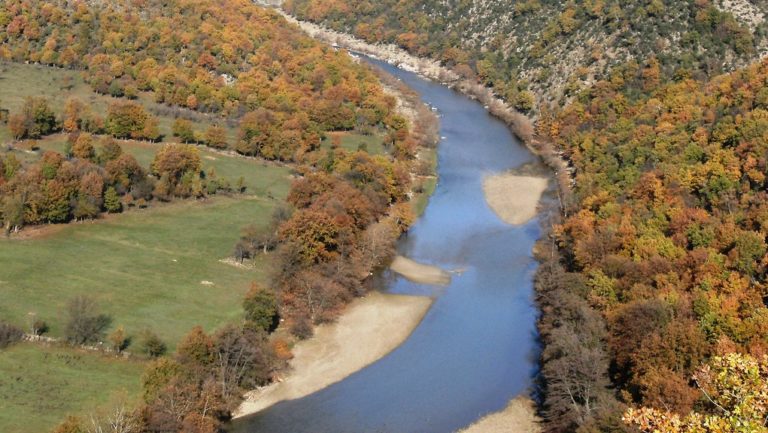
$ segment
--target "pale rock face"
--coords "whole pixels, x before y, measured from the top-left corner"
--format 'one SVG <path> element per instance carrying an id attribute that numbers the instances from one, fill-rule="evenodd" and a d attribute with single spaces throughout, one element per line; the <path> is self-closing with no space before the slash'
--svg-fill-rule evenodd
<path id="1" fill-rule="evenodd" d="M 739 21 L 754 31 L 757 26 L 764 22 L 765 18 L 765 14 L 761 11 L 759 7 L 751 3 L 747 0 L 719 0 L 716 5 L 722 11 L 729 12 Z"/>

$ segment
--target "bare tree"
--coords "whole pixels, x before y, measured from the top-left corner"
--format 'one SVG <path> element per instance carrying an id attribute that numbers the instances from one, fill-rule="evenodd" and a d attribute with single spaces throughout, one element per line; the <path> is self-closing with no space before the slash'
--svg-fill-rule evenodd
<path id="1" fill-rule="evenodd" d="M 90 415 L 88 424 L 85 428 L 86 433 L 137 433 L 141 432 L 141 423 L 136 413 L 128 409 L 124 402 L 120 402 L 107 410 L 98 411 Z"/>
<path id="2" fill-rule="evenodd" d="M 112 320 L 107 315 L 98 313 L 96 302 L 91 298 L 87 296 L 77 296 L 70 301 L 67 307 L 67 311 L 68 319 L 66 325 L 65 332 L 66 340 L 73 344 L 89 344 L 99 342 L 103 337 L 105 331 Z"/>

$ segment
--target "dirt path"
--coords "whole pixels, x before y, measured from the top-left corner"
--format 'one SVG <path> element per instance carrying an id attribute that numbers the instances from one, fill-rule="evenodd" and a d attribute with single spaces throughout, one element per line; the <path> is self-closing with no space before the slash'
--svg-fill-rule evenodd
<path id="1" fill-rule="evenodd" d="M 534 404 L 529 398 L 523 397 L 519 397 L 510 401 L 507 407 L 501 411 L 486 416 L 470 426 L 466 429 L 460 431 L 457 433 L 539 433 L 541 430 L 538 419 L 535 414 L 534 408 Z"/>
<path id="2" fill-rule="evenodd" d="M 483 185 L 486 200 L 495 213 L 504 221 L 513 225 L 523 224 L 536 216 L 538 203 L 542 195 L 548 186 L 548 179 L 529 176 L 519 176 L 511 174 L 501 174 L 486 178 Z"/>
<path id="3" fill-rule="evenodd" d="M 431 298 L 399 295 L 388 295 L 374 292 L 363 298 L 354 301 L 336 323 L 319 326 L 311 339 L 300 342 L 293 349 L 294 357 L 291 363 L 292 370 L 284 381 L 250 392 L 235 414 L 235 418 L 258 412 L 280 401 L 295 399 L 311 394 L 341 380 L 381 358 L 405 341 L 424 316 L 432 303 Z"/>

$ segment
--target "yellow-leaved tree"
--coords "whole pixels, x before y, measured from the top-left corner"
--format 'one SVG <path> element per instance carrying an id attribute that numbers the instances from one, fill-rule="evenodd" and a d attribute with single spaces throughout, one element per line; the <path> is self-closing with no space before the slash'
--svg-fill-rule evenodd
<path id="1" fill-rule="evenodd" d="M 708 408 L 706 412 L 692 412 L 685 416 L 651 408 L 629 409 L 624 416 L 624 421 L 640 428 L 643 432 L 652 433 L 763 433 L 768 432 L 768 355 L 759 360 L 747 355 L 732 353 L 722 357 L 716 357 L 694 375 L 694 380 L 704 395 Z"/>

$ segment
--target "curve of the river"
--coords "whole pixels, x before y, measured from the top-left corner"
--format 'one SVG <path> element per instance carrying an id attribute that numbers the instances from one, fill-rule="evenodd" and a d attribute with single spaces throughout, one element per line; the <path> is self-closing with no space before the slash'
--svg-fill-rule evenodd
<path id="1" fill-rule="evenodd" d="M 510 226 L 500 221 L 484 201 L 482 182 L 485 176 L 517 168 L 537 160 L 513 135 L 503 123 L 489 114 L 480 104 L 448 88 L 382 62 L 372 61 L 420 93 L 423 100 L 437 109 L 441 116 L 441 139 L 438 150 L 439 183 L 424 213 L 399 245 L 399 254 L 449 270 L 461 270 L 447 287 L 424 286 L 390 275 L 385 275 L 384 292 L 435 296 L 435 302 L 421 323 L 406 342 L 376 363 L 321 391 L 300 399 L 279 403 L 257 414 L 237 420 L 232 431 L 253 433 L 355 433 L 378 432 L 407 433 L 448 433 L 468 425 L 483 415 L 503 408 L 510 399 L 530 390 L 536 370 L 538 351 L 535 323 L 537 311 L 533 301 L 532 281 L 536 266 L 531 251 L 541 232 L 536 218 L 523 226 Z"/>

